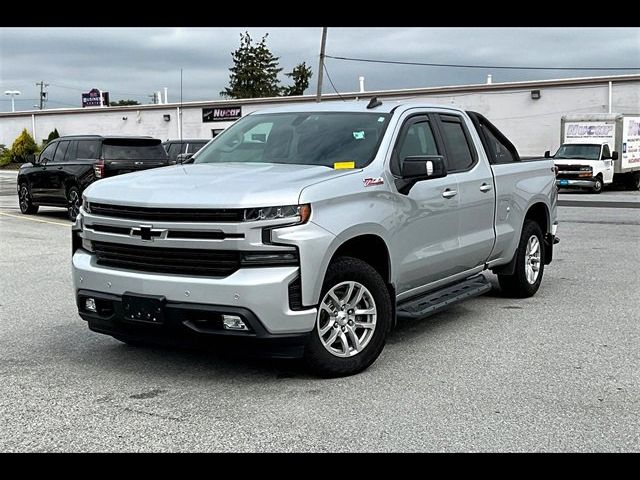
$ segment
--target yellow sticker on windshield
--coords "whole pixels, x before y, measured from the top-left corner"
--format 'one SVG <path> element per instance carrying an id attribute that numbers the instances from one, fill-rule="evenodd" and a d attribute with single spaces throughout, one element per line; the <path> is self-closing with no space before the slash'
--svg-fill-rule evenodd
<path id="1" fill-rule="evenodd" d="M 350 161 L 346 162 L 335 162 L 334 165 L 334 169 L 354 169 L 355 167 L 355 162 L 353 161 Z"/>

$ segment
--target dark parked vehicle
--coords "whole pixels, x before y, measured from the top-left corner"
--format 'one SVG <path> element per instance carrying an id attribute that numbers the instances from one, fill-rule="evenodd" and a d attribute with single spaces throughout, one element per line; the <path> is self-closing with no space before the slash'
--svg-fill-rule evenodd
<path id="1" fill-rule="evenodd" d="M 59 137 L 48 144 L 40 154 L 21 166 L 17 179 L 17 185 L 20 209 L 23 214 L 35 214 L 40 206 L 60 206 L 68 209 L 70 220 L 75 220 L 81 201 L 81 195 L 84 189 L 96 180 L 106 177 L 168 165 L 169 159 L 161 144 L 161 140 L 148 137 L 110 137 L 91 135 Z"/>
<path id="2" fill-rule="evenodd" d="M 187 159 L 208 143 L 209 139 L 184 139 L 180 140 L 176 139 L 177 140 L 168 140 L 162 144 L 168 155 L 171 163 L 177 163 L 179 159 L 178 156 L 182 155 L 181 159 Z"/>

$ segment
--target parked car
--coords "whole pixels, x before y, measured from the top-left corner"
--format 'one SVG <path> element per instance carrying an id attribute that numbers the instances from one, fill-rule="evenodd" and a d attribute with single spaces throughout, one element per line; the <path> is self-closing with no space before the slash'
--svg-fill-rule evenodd
<path id="1" fill-rule="evenodd" d="M 601 193 L 604 187 L 615 182 L 623 184 L 628 190 L 640 190 L 640 115 L 611 114 L 576 114 L 563 116 L 561 120 L 561 146 L 552 157 L 549 151 L 545 152 L 546 158 L 553 158 L 558 169 L 557 186 L 563 188 L 588 188 L 594 193 Z"/>
<path id="2" fill-rule="evenodd" d="M 112 136 L 81 135 L 60 137 L 49 143 L 39 155 L 20 167 L 17 182 L 20 209 L 23 214 L 35 214 L 41 206 L 57 206 L 67 208 L 71 221 L 75 220 L 81 201 L 81 195 L 85 188 L 98 179 L 168 165 L 168 157 L 161 145 L 161 140 L 148 137 L 120 137 Z"/>
<path id="3" fill-rule="evenodd" d="M 99 181 L 86 190 L 80 215 L 72 230 L 72 265 L 75 294 L 80 315 L 91 329 L 134 345 L 141 342 L 214 341 L 239 349 L 248 342 L 262 343 L 268 355 L 302 356 L 313 370 L 323 376 L 350 375 L 366 368 L 377 359 L 398 316 L 418 320 L 458 301 L 488 292 L 492 287 L 482 271 L 493 270 L 504 293 L 516 297 L 531 297 L 540 288 L 545 266 L 552 261 L 557 224 L 557 193 L 553 160 L 542 158 L 522 162 L 513 144 L 482 115 L 451 107 L 412 103 L 382 103 L 375 100 L 281 107 L 257 112 L 238 120 L 196 155 L 193 163 Z M 255 141 L 254 131 L 264 133 L 265 141 Z"/>
<path id="4" fill-rule="evenodd" d="M 168 140 L 162 143 L 168 155 L 171 163 L 179 163 L 178 155 L 182 155 L 182 159 L 186 160 L 208 143 L 209 139 L 185 139 L 179 140 Z"/>

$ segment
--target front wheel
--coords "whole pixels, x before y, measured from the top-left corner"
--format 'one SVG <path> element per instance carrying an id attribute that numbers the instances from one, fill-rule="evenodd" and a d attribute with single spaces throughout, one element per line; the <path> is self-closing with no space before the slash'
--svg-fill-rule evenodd
<path id="1" fill-rule="evenodd" d="M 602 178 L 598 177 L 597 176 L 594 180 L 594 184 L 592 188 L 591 189 L 592 193 L 599 194 L 602 192 L 603 188 L 603 182 Z"/>
<path id="2" fill-rule="evenodd" d="M 33 204 L 32 198 L 28 187 L 26 183 L 22 183 L 18 192 L 19 202 L 20 209 L 22 214 L 34 214 L 38 212 L 39 206 Z"/>
<path id="3" fill-rule="evenodd" d="M 81 196 L 79 191 L 77 187 L 70 187 L 67 194 L 68 206 L 68 218 L 74 223 L 79 211 L 81 204 Z"/>
<path id="4" fill-rule="evenodd" d="M 325 278 L 314 329 L 310 341 L 305 350 L 305 361 L 314 372 L 323 377 L 332 377 L 352 375 L 369 367 L 381 353 L 392 324 L 392 300 L 388 289 L 379 273 L 364 261 L 350 257 L 341 257 L 330 264 Z"/>
<path id="5" fill-rule="evenodd" d="M 542 231 L 538 223 L 527 219 L 524 224 L 519 244 L 516 253 L 516 263 L 514 273 L 509 275 L 504 274 L 498 275 L 499 284 L 503 292 L 508 296 L 520 298 L 531 297 L 537 292 L 541 282 L 544 270 L 544 244 Z"/>

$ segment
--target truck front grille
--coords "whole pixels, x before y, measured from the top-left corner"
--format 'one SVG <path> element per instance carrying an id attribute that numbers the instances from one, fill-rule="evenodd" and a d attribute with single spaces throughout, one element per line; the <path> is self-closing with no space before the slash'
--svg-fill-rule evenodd
<path id="1" fill-rule="evenodd" d="M 93 246 L 99 265 L 147 272 L 215 277 L 221 278 L 232 274 L 240 268 L 241 258 L 241 251 L 168 248 L 119 244 L 95 241 Z"/>
<path id="2" fill-rule="evenodd" d="M 140 220 L 170 221 L 189 222 L 242 222 L 244 218 L 244 209 L 238 209 L 171 208 L 154 208 L 115 205 L 91 202 L 90 206 L 92 214 L 120 218 Z"/>

